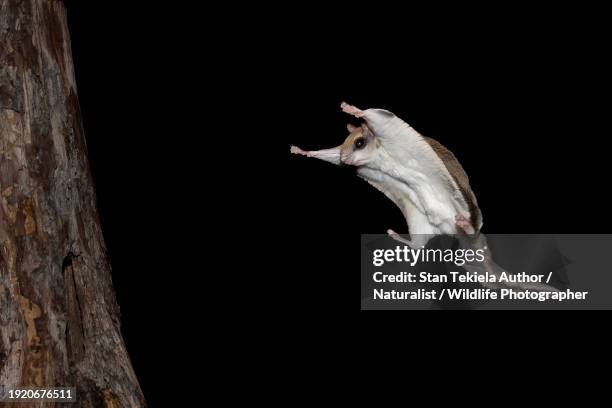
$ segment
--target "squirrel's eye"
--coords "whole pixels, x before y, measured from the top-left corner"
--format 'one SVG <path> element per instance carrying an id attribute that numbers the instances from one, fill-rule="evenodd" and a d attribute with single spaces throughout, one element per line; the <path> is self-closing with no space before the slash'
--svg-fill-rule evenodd
<path id="1" fill-rule="evenodd" d="M 354 143 L 355 149 L 359 149 L 363 148 L 366 144 L 366 142 L 364 138 L 357 138 Z"/>

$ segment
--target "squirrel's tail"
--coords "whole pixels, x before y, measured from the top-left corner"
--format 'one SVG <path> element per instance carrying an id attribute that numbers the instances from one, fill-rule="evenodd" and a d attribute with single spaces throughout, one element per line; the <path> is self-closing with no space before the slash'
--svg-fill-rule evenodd
<path id="1" fill-rule="evenodd" d="M 499 289 L 506 288 L 521 291 L 541 291 L 558 292 L 558 288 L 539 282 L 517 282 L 499 281 L 503 273 L 512 274 L 498 265 L 493 259 L 491 252 L 487 244 L 486 236 L 479 232 L 476 239 L 470 239 L 467 241 L 463 241 L 463 244 L 472 248 L 484 250 L 486 259 L 482 262 L 474 262 L 464 266 L 471 272 L 476 272 L 482 274 L 488 273 L 496 277 L 496 282 L 487 282 L 481 284 L 484 286 L 491 289 Z"/>

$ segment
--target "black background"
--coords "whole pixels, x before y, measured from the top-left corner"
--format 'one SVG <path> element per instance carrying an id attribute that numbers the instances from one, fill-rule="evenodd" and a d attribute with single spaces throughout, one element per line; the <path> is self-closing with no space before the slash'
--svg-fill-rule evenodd
<path id="1" fill-rule="evenodd" d="M 194 134 L 185 126 L 188 116 L 189 92 L 194 91 L 197 79 L 187 87 L 177 79 L 187 75 L 182 47 L 189 45 L 173 36 L 172 13 L 164 13 L 153 5 L 147 7 L 74 1 L 66 2 L 79 97 L 103 230 L 113 269 L 113 280 L 122 314 L 122 330 L 128 351 L 146 399 L 151 407 L 166 406 L 183 397 L 170 387 L 185 386 L 187 374 L 181 374 L 200 355 L 205 336 L 201 331 L 204 324 L 202 299 L 197 284 L 202 266 L 189 263 L 195 252 L 189 250 L 199 215 L 190 210 L 189 202 L 198 198 L 185 195 L 187 185 L 195 186 L 192 163 L 187 154 Z"/>
<path id="2" fill-rule="evenodd" d="M 335 146 L 345 140 L 348 117 L 338 107 L 343 100 L 362 108 L 376 107 L 390 109 L 424 135 L 437 139 L 455 153 L 467 172 L 483 213 L 485 233 L 602 233 L 610 231 L 608 185 L 609 163 L 607 114 L 609 110 L 605 34 L 596 14 L 573 10 L 452 9 L 442 5 L 434 10 L 395 10 L 383 7 L 354 8 L 340 12 L 299 7 L 269 10 L 263 6 L 226 13 L 209 10 L 198 15 L 191 9 L 102 5 L 91 2 L 67 2 L 78 88 L 103 227 L 113 266 L 113 278 L 121 308 L 124 338 L 145 395 L 152 405 L 170 394 L 162 387 L 168 373 L 180 372 L 213 333 L 206 333 L 202 293 L 196 289 L 206 268 L 188 246 L 208 247 L 195 223 L 213 215 L 241 237 L 227 241 L 228 245 L 246 245 L 258 253 L 250 264 L 269 285 L 264 291 L 254 290 L 248 311 L 271 305 L 261 315 L 276 317 L 288 337 L 297 336 L 313 345 L 345 350 L 347 337 L 354 343 L 369 331 L 354 325 L 359 298 L 358 249 L 360 233 L 407 232 L 401 213 L 391 202 L 347 169 L 289 154 L 290 143 L 309 150 Z M 212 202 L 231 208 L 229 217 L 205 208 Z M 221 180 L 224 192 L 212 191 L 212 183 Z M 212 21 L 228 22 L 212 29 Z M 169 343 L 177 350 L 168 355 Z M 278 316 L 288 311 L 292 318 Z"/>

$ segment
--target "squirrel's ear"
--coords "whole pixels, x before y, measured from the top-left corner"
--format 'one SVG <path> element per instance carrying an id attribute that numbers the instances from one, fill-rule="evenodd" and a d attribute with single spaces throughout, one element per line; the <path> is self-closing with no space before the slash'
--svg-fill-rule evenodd
<path id="1" fill-rule="evenodd" d="M 371 132 L 366 123 L 363 123 L 361 126 L 361 128 L 363 136 L 366 136 L 371 135 L 372 132 Z"/>
<path id="2" fill-rule="evenodd" d="M 357 127 L 349 123 L 347 125 L 347 130 L 351 133 L 357 129 Z"/>

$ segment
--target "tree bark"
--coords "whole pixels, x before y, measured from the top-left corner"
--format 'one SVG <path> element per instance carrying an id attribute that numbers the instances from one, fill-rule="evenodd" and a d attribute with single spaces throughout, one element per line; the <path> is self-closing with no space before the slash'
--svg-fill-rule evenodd
<path id="1" fill-rule="evenodd" d="M 119 311 L 111 281 L 111 270 L 99 222 L 78 101 L 64 3 L 52 0 L 0 0 L 0 356 L 0 384 L 7 388 L 75 386 L 77 403 L 64 405 L 74 407 L 142 407 L 145 403 L 120 333 Z M 64 406 L 60 404 L 37 402 L 20 406 Z"/>

